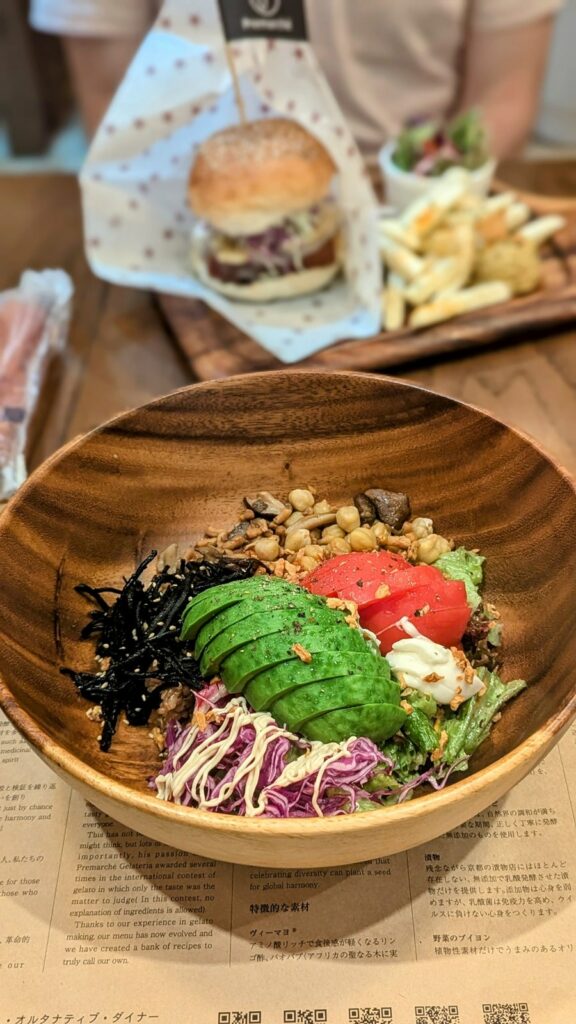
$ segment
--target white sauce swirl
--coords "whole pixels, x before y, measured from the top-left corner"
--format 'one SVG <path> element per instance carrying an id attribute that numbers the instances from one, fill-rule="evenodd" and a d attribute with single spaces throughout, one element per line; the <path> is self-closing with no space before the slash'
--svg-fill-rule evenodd
<path id="1" fill-rule="evenodd" d="M 485 688 L 477 674 L 472 671 L 461 652 L 455 653 L 425 637 L 414 628 L 415 635 L 395 642 L 386 657 L 391 667 L 405 687 L 409 687 L 431 696 L 440 704 L 462 703 Z M 404 620 L 400 624 L 404 629 Z"/>

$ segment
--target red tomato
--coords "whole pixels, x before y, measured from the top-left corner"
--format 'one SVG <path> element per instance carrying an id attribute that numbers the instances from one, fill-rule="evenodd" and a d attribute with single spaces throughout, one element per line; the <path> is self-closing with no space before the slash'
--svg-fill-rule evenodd
<path id="1" fill-rule="evenodd" d="M 406 617 L 421 634 L 445 646 L 452 646 L 459 643 L 470 617 L 470 609 L 467 603 L 465 586 L 462 581 L 443 580 L 439 583 L 427 584 L 393 594 L 362 610 L 361 624 L 375 633 L 378 637 L 383 655 L 390 650 L 394 642 L 407 636 L 406 632 L 397 624 L 400 619 Z"/>
<path id="2" fill-rule="evenodd" d="M 437 609 L 417 618 L 408 617 L 417 630 L 424 636 L 445 647 L 459 646 L 470 615 L 470 609 L 454 609 Z M 407 638 L 408 634 L 398 625 L 393 625 L 378 635 L 381 653 L 385 655 L 389 652 L 396 641 Z"/>
<path id="3" fill-rule="evenodd" d="M 419 565 L 400 570 L 395 570 L 376 580 L 372 580 L 363 586 L 360 599 L 342 590 L 338 591 L 337 596 L 344 598 L 352 597 L 358 603 L 358 607 L 367 613 L 373 604 L 379 604 L 382 600 L 386 601 L 388 597 L 420 586 L 443 583 L 445 579 L 439 570 L 432 566 L 424 565 Z M 378 591 L 383 585 L 388 587 L 388 594 L 382 594 L 377 598 Z"/>
<path id="4" fill-rule="evenodd" d="M 396 571 L 405 571 L 411 567 L 402 556 L 383 551 L 344 554 L 331 559 L 319 566 L 300 581 L 301 585 L 313 593 L 331 597 L 342 595 L 359 602 L 368 584 L 374 584 L 369 600 L 373 602 L 375 590 L 386 580 L 387 574 Z"/>

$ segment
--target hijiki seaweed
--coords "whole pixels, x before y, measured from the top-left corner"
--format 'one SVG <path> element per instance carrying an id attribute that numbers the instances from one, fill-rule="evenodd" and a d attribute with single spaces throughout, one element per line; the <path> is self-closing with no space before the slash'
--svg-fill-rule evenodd
<path id="1" fill-rule="evenodd" d="M 221 557 L 215 561 L 181 559 L 176 567 L 165 566 L 154 575 L 147 586 L 141 578 L 158 553 L 152 550 L 120 588 L 77 585 L 76 591 L 97 605 L 81 633 L 82 640 L 96 637 L 96 658 L 102 668 L 95 672 L 79 672 L 63 667 L 62 673 L 72 678 L 81 696 L 100 706 L 102 727 L 99 743 L 103 752 L 109 749 L 120 715 L 123 711 L 130 725 L 144 725 L 160 703 L 161 695 L 165 689 L 183 684 L 196 691 L 205 685 L 191 652 L 178 637 L 183 610 L 190 599 L 213 585 L 251 577 L 262 564 L 256 560 Z"/>

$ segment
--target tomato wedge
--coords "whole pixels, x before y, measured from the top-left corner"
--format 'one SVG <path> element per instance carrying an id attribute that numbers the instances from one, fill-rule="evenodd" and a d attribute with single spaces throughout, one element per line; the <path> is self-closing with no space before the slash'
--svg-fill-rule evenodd
<path id="1" fill-rule="evenodd" d="M 452 609 L 438 609 L 416 618 L 408 617 L 417 630 L 424 636 L 445 647 L 459 646 L 470 615 L 470 609 Z M 402 628 L 395 624 L 378 635 L 381 653 L 385 655 L 391 650 L 394 643 L 402 639 L 406 639 L 408 635 Z"/>
<path id="2" fill-rule="evenodd" d="M 422 586 L 436 584 L 441 585 L 446 579 L 439 570 L 429 565 L 408 566 L 408 569 L 395 570 L 376 580 L 372 580 L 363 586 L 360 600 L 341 589 L 336 595 L 342 598 L 352 596 L 352 600 L 357 600 L 358 607 L 367 613 L 373 604 L 377 604 L 393 595 Z M 388 587 L 388 592 L 377 593 L 383 590 L 383 586 Z"/>
<path id="3" fill-rule="evenodd" d="M 314 594 L 355 601 L 358 606 L 361 625 L 375 633 L 378 637 L 383 655 L 387 653 L 396 641 L 408 635 L 398 622 L 405 617 L 425 636 L 445 646 L 453 646 L 460 642 L 470 616 L 465 587 L 461 581 L 447 580 L 435 566 L 409 564 L 402 556 L 385 551 L 344 554 L 329 560 L 307 575 L 300 583 Z"/>
<path id="4" fill-rule="evenodd" d="M 400 619 L 407 618 L 419 632 L 443 646 L 453 646 L 460 642 L 471 613 L 466 600 L 466 591 L 463 582 L 442 579 L 441 582 L 422 585 L 393 594 L 363 609 L 360 617 L 362 625 L 376 634 L 379 638 L 382 654 L 387 653 L 396 641 L 408 635 L 398 623 Z"/>
<path id="5" fill-rule="evenodd" d="M 375 593 L 379 586 L 387 580 L 388 573 L 406 571 L 410 568 L 409 564 L 402 556 L 385 551 L 352 553 L 337 556 L 323 563 L 300 581 L 301 585 L 313 593 L 329 597 L 339 596 L 356 601 L 359 605 L 367 601 L 362 599 L 370 592 L 369 601 L 373 601 Z"/>

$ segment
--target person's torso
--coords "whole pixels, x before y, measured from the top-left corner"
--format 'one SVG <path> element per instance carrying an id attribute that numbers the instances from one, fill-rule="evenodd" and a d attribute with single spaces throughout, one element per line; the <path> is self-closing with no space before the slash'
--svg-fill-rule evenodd
<path id="1" fill-rule="evenodd" d="M 415 117 L 444 115 L 456 101 L 459 84 L 459 73 L 469 5 L 468 0 L 320 0 L 307 0 L 306 8 L 310 39 L 325 74 L 362 149 L 372 157 L 386 139 L 396 134 L 407 120 Z"/>

